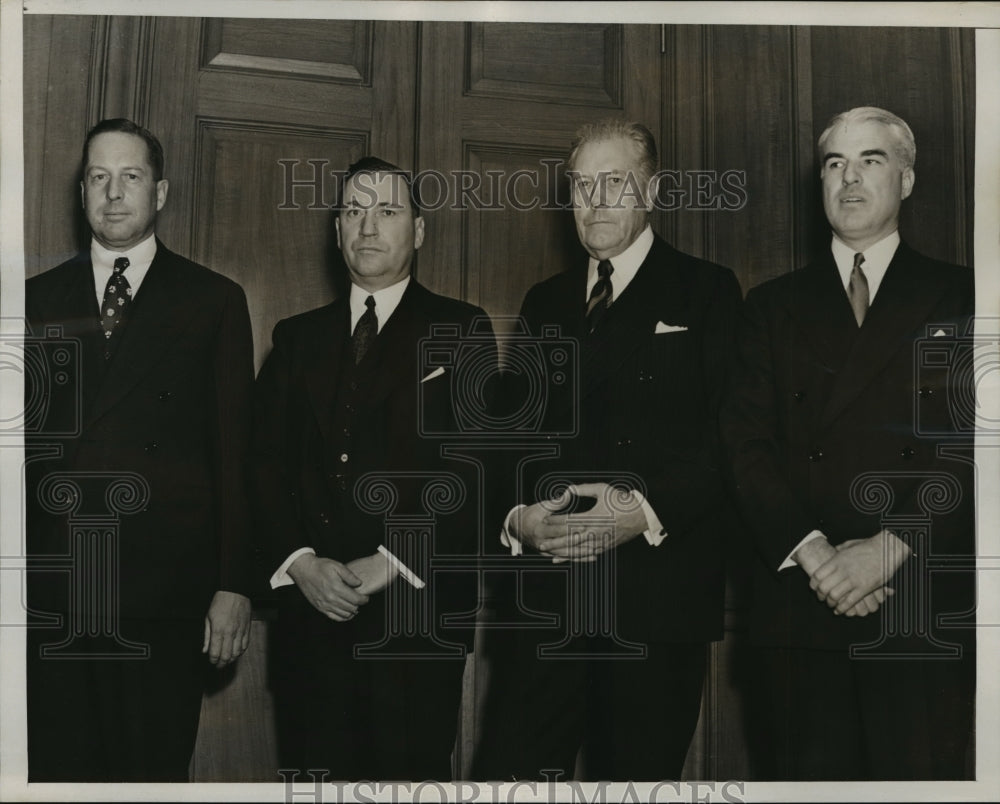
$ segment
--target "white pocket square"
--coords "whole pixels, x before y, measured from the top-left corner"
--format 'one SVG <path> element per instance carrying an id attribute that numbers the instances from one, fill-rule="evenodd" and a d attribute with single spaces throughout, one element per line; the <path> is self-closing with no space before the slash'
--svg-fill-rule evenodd
<path id="1" fill-rule="evenodd" d="M 659 334 L 688 331 L 688 327 L 681 325 L 670 325 L 660 321 L 655 325 L 655 334 Z"/>
<path id="2" fill-rule="evenodd" d="M 947 333 L 943 330 L 939 329 L 932 333 L 932 337 L 942 337 L 946 336 Z"/>
<path id="3" fill-rule="evenodd" d="M 442 367 L 438 367 L 422 379 L 420 383 L 423 383 L 442 375 L 445 373 L 445 369 Z"/>

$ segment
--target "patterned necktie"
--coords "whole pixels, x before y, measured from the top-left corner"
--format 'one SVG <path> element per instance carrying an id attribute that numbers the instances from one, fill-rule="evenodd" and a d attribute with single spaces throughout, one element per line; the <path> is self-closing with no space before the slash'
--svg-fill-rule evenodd
<path id="1" fill-rule="evenodd" d="M 598 279 L 591 291 L 586 310 L 586 317 L 589 333 L 594 331 L 606 313 L 611 302 L 612 288 L 610 277 L 614 270 L 610 260 L 601 260 L 597 267 Z"/>
<path id="2" fill-rule="evenodd" d="M 862 253 L 855 253 L 853 266 L 848 285 L 847 292 L 858 326 L 862 325 L 869 307 L 869 289 L 867 279 L 861 266 L 866 261 Z"/>
<path id="3" fill-rule="evenodd" d="M 129 267 L 130 263 L 127 257 L 117 257 L 114 262 L 112 274 L 107 283 L 103 299 L 101 311 L 101 323 L 106 340 L 110 340 L 117 328 L 120 333 L 120 324 L 131 302 L 132 291 L 128 281 L 124 275 L 124 271 Z"/>
<path id="4" fill-rule="evenodd" d="M 375 311 L 375 300 L 371 294 L 365 299 L 366 311 L 359 320 L 352 336 L 352 348 L 356 365 L 359 365 L 378 333 L 378 323 Z"/>

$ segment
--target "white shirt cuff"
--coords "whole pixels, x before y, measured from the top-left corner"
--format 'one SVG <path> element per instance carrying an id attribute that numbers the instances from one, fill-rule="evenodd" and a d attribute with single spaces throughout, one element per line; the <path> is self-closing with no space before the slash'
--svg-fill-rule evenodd
<path id="1" fill-rule="evenodd" d="M 523 554 L 523 548 L 521 542 L 510 533 L 510 525 L 511 517 L 518 511 L 528 506 L 522 504 L 513 507 L 505 518 L 500 535 L 500 540 L 503 545 L 511 550 L 511 555 L 516 556 Z"/>
<path id="2" fill-rule="evenodd" d="M 647 524 L 647 530 L 642 533 L 649 544 L 654 547 L 659 546 L 666 537 L 667 534 L 656 514 L 654 510 L 642 494 L 638 490 L 632 489 L 631 493 L 633 497 L 640 505 L 644 514 Z"/>
<path id="3" fill-rule="evenodd" d="M 311 554 L 315 555 L 315 550 L 310 547 L 303 547 L 291 553 L 270 578 L 270 585 L 272 589 L 294 584 L 294 580 L 287 574 L 287 570 L 296 559 L 302 555 L 307 554 Z"/>
<path id="4" fill-rule="evenodd" d="M 791 567 L 798 566 L 798 562 L 793 557 L 796 552 L 804 545 L 813 540 L 819 538 L 825 538 L 825 535 L 819 530 L 813 530 L 802 539 L 792 550 L 778 568 L 779 572 Z"/>

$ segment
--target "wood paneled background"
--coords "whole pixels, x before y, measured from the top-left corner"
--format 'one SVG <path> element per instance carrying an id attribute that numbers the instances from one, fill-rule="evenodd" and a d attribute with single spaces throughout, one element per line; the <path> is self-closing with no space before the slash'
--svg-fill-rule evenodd
<path id="1" fill-rule="evenodd" d="M 414 170 L 463 171 L 483 179 L 477 195 L 489 203 L 489 175 L 528 169 L 543 177 L 537 192 L 523 181 L 522 198 L 540 197 L 579 124 L 611 114 L 644 121 L 657 136 L 661 167 L 685 172 L 681 187 L 691 191 L 702 171 L 743 171 L 746 203 L 737 210 L 683 208 L 654 214 L 654 227 L 678 248 L 732 267 L 745 289 L 799 266 L 828 243 L 813 144 L 830 116 L 853 105 L 879 105 L 909 121 L 918 143 L 915 192 L 903 207 L 901 233 L 917 249 L 942 259 L 971 264 L 974 131 L 974 51 L 972 30 L 686 25 L 552 24 L 220 19 L 26 15 L 24 20 L 25 238 L 28 276 L 55 265 L 87 243 L 77 188 L 80 150 L 86 130 L 103 117 L 128 116 L 152 129 L 164 143 L 170 192 L 157 232 L 170 247 L 239 281 L 248 294 L 259 366 L 277 320 L 331 300 L 341 264 L 332 238 L 330 173 L 369 151 Z M 569 212 L 478 208 L 472 203 L 431 212 L 415 272 L 430 288 L 483 305 L 494 316 L 513 315 L 531 284 L 572 264 L 581 254 Z M 268 608 L 260 606 L 250 651 L 233 670 L 214 678 L 206 698 L 193 772 L 198 781 L 277 781 L 267 674 Z M 754 764 L 739 682 L 746 587 L 737 569 L 729 586 L 726 640 L 714 645 L 702 719 L 684 773 L 690 779 L 753 779 Z M 486 670 L 471 661 L 466 676 L 466 703 L 455 761 L 466 769 L 475 736 L 475 698 Z"/>

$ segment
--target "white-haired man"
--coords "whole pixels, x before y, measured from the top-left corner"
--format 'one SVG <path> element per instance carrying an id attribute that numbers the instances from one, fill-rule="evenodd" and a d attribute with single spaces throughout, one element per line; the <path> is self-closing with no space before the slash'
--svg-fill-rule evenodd
<path id="1" fill-rule="evenodd" d="M 914 188 L 915 139 L 908 125 L 894 114 L 874 107 L 859 107 L 835 116 L 818 139 L 824 209 L 833 232 L 831 245 L 816 262 L 749 291 L 740 343 L 741 359 L 732 396 L 722 415 L 740 502 L 757 550 L 751 631 L 756 657 L 752 705 L 760 704 L 763 776 L 785 780 L 890 779 L 951 779 L 964 777 L 973 712 L 974 646 L 971 629 L 950 627 L 943 614 L 967 615 L 974 603 L 971 573 L 931 571 L 931 556 L 974 554 L 973 489 L 970 441 L 961 437 L 967 374 L 953 369 L 974 307 L 972 271 L 921 256 L 899 239 L 899 208 Z M 919 357 L 928 347 L 944 361 L 927 363 Z"/>

